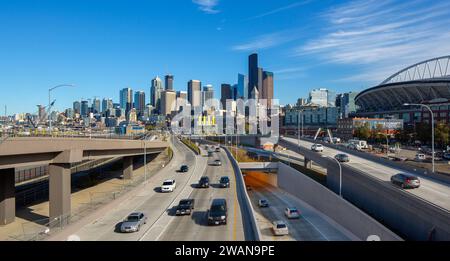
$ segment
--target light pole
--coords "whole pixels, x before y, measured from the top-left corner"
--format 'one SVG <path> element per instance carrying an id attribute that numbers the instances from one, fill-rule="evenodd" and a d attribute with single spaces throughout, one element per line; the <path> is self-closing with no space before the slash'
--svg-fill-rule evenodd
<path id="1" fill-rule="evenodd" d="M 342 197 L 342 165 L 340 161 L 335 158 L 334 158 L 327 156 L 323 156 L 321 157 L 328 158 L 334 160 L 338 164 L 340 172 L 339 179 L 339 196 Z"/>
<path id="2" fill-rule="evenodd" d="M 48 117 L 49 121 L 49 130 L 52 135 L 52 127 L 51 110 L 51 92 L 56 89 L 63 87 L 75 87 L 75 85 L 71 84 L 63 84 L 52 87 L 48 91 L 48 95 L 49 109 L 49 113 Z"/>
<path id="3" fill-rule="evenodd" d="M 435 130 L 434 115 L 432 110 L 430 106 L 422 104 L 413 104 L 405 103 L 404 106 L 419 106 L 423 108 L 425 108 L 430 112 L 432 128 L 432 172 L 435 173 Z"/>

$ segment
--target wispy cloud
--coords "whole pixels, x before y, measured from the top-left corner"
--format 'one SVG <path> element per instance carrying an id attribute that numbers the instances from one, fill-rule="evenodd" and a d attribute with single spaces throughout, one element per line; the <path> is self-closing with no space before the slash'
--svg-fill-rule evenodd
<path id="1" fill-rule="evenodd" d="M 219 0 L 193 0 L 193 4 L 194 3 L 198 5 L 200 10 L 208 14 L 216 14 L 220 12 L 217 8 L 216 10 L 217 5 L 219 4 Z"/>
<path id="2" fill-rule="evenodd" d="M 313 1 L 314 0 L 304 0 L 306 1 L 295 2 L 286 6 L 281 7 L 255 16 L 251 17 L 245 20 L 252 20 L 264 17 L 278 13 L 284 11 L 295 8 L 300 6 L 305 5 Z"/>
<path id="3" fill-rule="evenodd" d="M 255 51 L 272 48 L 299 39 L 301 35 L 299 31 L 288 30 L 267 34 L 261 35 L 254 38 L 247 42 L 233 46 L 232 49 L 236 51 Z"/>
<path id="4" fill-rule="evenodd" d="M 301 67 L 290 67 L 274 70 L 274 74 L 275 74 L 277 79 L 282 80 L 287 80 L 304 78 L 307 76 L 306 72 L 307 68 L 303 66 Z"/>
<path id="5" fill-rule="evenodd" d="M 315 55 L 328 62 L 340 64 L 357 65 L 362 70 L 358 73 L 343 79 L 350 81 L 363 81 L 378 82 L 408 65 L 433 57 L 450 54 L 450 1 L 432 1 L 416 0 L 407 2 L 390 0 L 371 0 L 369 1 L 355 1 L 341 5 L 331 9 L 321 16 L 327 21 L 327 27 L 320 37 L 309 41 L 295 50 L 295 54 L 300 56 L 309 55 Z"/>

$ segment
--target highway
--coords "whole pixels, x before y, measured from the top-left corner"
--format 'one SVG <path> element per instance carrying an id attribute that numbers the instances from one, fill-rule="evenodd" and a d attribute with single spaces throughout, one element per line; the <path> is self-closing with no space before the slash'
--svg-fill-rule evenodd
<path id="1" fill-rule="evenodd" d="M 174 157 L 169 165 L 148 179 L 144 189 L 138 191 L 135 195 L 102 213 L 97 213 L 95 219 L 90 220 L 88 224 L 74 230 L 72 234 L 76 235 L 83 241 L 156 241 L 160 240 L 169 241 L 201 241 L 205 240 L 212 241 L 221 241 L 244 240 L 244 235 L 240 209 L 236 196 L 235 179 L 231 164 L 224 152 L 214 153 L 214 158 L 209 158 L 202 156 L 198 156 L 176 139 L 173 143 Z M 228 202 L 229 213 L 229 219 L 227 226 L 208 227 L 206 223 L 206 213 L 213 198 L 226 198 Z M 128 234 L 120 233 L 119 229 L 122 221 L 132 212 L 144 212 L 148 217 L 147 224 L 143 225 L 140 231 Z M 192 216 L 186 216 L 178 217 L 174 215 L 174 210 L 180 200 L 187 198 L 196 198 L 195 210 Z M 177 187 L 173 193 L 160 193 L 159 188 L 165 179 L 176 179 Z M 197 189 L 195 186 L 202 175 L 209 176 L 213 185 L 208 189 Z M 225 189 L 217 188 L 216 184 L 221 176 L 229 176 L 231 181 L 231 188 Z M 221 160 L 223 164 L 221 167 L 209 166 L 207 162 L 217 158 Z M 184 164 L 189 165 L 189 173 L 178 173 L 179 167 Z"/>
<path id="2" fill-rule="evenodd" d="M 216 159 L 221 159 L 222 166 L 208 166 L 204 175 L 209 177 L 212 185 L 209 189 L 196 189 L 197 182 L 193 183 L 194 190 L 188 198 L 195 199 L 195 209 L 192 216 L 184 216 L 176 217 L 166 230 L 164 234 L 160 239 L 164 241 L 239 241 L 245 240 L 241 213 L 237 197 L 235 175 L 231 163 L 223 150 L 219 153 L 215 153 L 209 160 L 210 163 Z M 226 198 L 228 206 L 228 220 L 227 225 L 215 226 L 208 226 L 207 221 L 207 210 L 210 208 L 211 201 L 216 198 Z M 219 188 L 218 185 L 221 176 L 228 176 L 230 179 L 230 188 Z M 169 215 L 173 215 L 175 209 L 174 207 Z"/>
<path id="3" fill-rule="evenodd" d="M 342 241 L 359 240 L 356 236 L 326 216 L 316 210 L 304 202 L 278 188 L 262 183 L 254 178 L 247 176 L 245 178 L 246 182 L 252 189 L 249 193 L 251 201 L 256 213 L 257 220 L 261 233 L 261 241 Z M 272 232 L 272 221 L 281 220 L 286 222 L 290 234 L 287 236 L 274 236 Z M 288 220 L 283 212 L 286 207 L 294 207 L 298 208 L 301 214 L 301 219 L 295 220 Z M 267 199 L 270 203 L 269 208 L 260 208 L 257 203 L 261 199 Z"/>
<path id="4" fill-rule="evenodd" d="M 419 189 L 409 190 L 405 190 L 406 193 L 410 193 L 418 197 L 426 200 L 446 210 L 450 210 L 450 188 L 449 184 L 422 176 L 420 176 L 421 180 L 421 186 Z M 353 155 L 349 155 L 350 159 L 350 163 L 343 163 L 349 166 L 386 182 L 390 182 L 391 176 L 400 173 L 405 173 L 405 171 L 390 167 L 359 157 Z M 343 152 L 326 146 L 322 155 L 333 157 L 337 154 L 346 152 Z M 300 146 L 309 150 L 313 144 L 312 142 L 301 140 L 300 142 Z M 292 145 L 298 145 L 298 140 L 293 138 L 286 138 L 286 137 L 281 140 L 288 142 Z M 344 179 L 343 183 L 345 183 Z"/>

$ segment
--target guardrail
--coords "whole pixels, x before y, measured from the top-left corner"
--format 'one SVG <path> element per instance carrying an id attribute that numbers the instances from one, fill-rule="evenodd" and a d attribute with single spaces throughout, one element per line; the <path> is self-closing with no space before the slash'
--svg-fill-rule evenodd
<path id="1" fill-rule="evenodd" d="M 243 218 L 243 222 L 246 240 L 251 241 L 261 241 L 261 233 L 258 228 L 256 218 L 254 214 L 255 212 L 252 205 L 248 194 L 245 185 L 244 179 L 240 168 L 236 160 L 232 155 L 230 151 L 225 146 L 221 146 L 226 152 L 229 159 L 232 164 L 235 174 L 236 178 L 236 182 L 237 192 L 240 203 L 241 211 L 245 216 L 249 217 L 249 219 Z"/>

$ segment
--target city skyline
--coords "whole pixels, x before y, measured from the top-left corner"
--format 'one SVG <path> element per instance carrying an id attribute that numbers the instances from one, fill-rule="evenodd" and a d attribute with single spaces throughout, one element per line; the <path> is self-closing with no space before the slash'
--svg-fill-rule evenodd
<path id="1" fill-rule="evenodd" d="M 243 58 L 254 51 L 260 53 L 260 63 L 274 72 L 276 85 L 275 94 L 282 104 L 293 104 L 298 97 L 306 97 L 310 89 L 327 88 L 340 93 L 353 91 L 357 92 L 376 85 L 396 71 L 416 62 L 450 53 L 448 34 L 440 29 L 449 24 L 449 3 L 445 1 L 413 1 L 406 10 L 402 1 L 283 1 L 256 3 L 252 0 L 242 3 L 238 12 L 232 12 L 233 3 L 222 1 L 207 1 L 206 5 L 201 5 L 202 1 L 183 1 L 169 17 L 161 12 L 153 12 L 154 17 L 148 18 L 149 9 L 163 10 L 171 5 L 170 1 L 155 1 L 150 4 L 139 2 L 119 2 L 105 6 L 96 1 L 78 2 L 76 6 L 70 3 L 56 3 L 52 1 L 41 1 L 38 7 L 26 1 L 17 1 L 1 4 L 0 21 L 7 26 L 3 29 L 6 41 L 0 44 L 6 62 L 0 68 L 4 73 L 0 85 L 15 90 L 3 94 L 0 100 L 1 115 L 6 104 L 9 114 L 28 112 L 37 112 L 36 104 L 47 104 L 47 89 L 61 83 L 74 83 L 77 87 L 54 91 L 55 108 L 62 111 L 77 98 L 109 97 L 116 101 L 119 97 L 116 91 L 127 87 L 145 91 L 148 103 L 150 80 L 156 75 L 174 74 L 174 89 L 183 91 L 187 80 L 196 79 L 213 85 L 217 94 L 222 83 L 234 83 L 238 72 L 247 74 L 247 65 Z M 67 33 L 66 27 L 73 30 L 77 37 Z M 180 30 L 179 22 L 183 22 L 184 30 Z M 290 95 L 293 89 L 296 93 L 295 97 Z M 21 31 L 20 37 L 16 35 L 15 31 Z M 20 102 L 26 97 L 27 103 Z"/>

